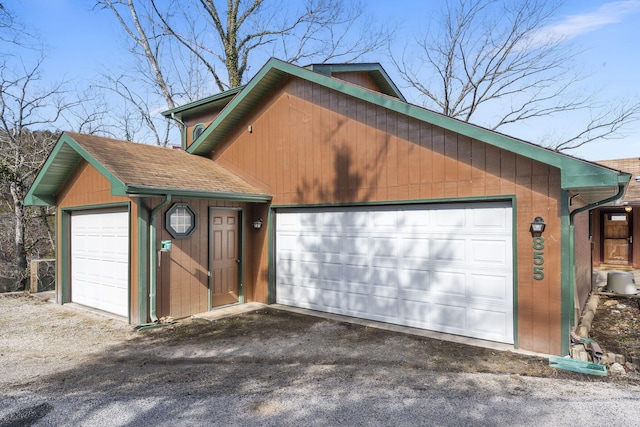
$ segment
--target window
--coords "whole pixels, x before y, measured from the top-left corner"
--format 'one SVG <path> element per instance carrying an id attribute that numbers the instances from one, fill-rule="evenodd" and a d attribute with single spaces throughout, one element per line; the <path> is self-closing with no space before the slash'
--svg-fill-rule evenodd
<path id="1" fill-rule="evenodd" d="M 190 208 L 188 204 L 182 203 L 177 203 L 167 210 L 165 218 L 165 227 L 172 237 L 177 239 L 186 238 L 190 236 L 196 228 L 197 220 L 195 212 Z"/>
<path id="2" fill-rule="evenodd" d="M 192 140 L 194 141 L 204 132 L 205 128 L 204 124 L 200 123 L 199 122 L 193 129 Z"/>

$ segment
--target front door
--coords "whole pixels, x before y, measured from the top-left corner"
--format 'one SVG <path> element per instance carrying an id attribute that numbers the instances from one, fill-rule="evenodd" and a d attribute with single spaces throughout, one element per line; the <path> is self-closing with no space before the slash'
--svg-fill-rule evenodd
<path id="1" fill-rule="evenodd" d="M 630 212 L 620 211 L 604 211 L 602 214 L 602 223 L 602 263 L 606 264 L 621 265 L 630 265 L 632 253 L 632 223 L 631 225 L 632 216 Z"/>
<path id="2" fill-rule="evenodd" d="M 210 242 L 211 270 L 211 307 L 229 304 L 237 303 L 239 298 L 239 267 L 240 263 L 239 254 L 239 211 L 224 209 L 212 209 L 210 214 L 211 230 Z"/>

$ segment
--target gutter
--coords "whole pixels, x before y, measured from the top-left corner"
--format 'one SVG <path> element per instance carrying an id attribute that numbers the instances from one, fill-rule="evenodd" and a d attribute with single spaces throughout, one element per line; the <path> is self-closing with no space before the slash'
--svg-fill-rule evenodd
<path id="1" fill-rule="evenodd" d="M 181 144 L 182 150 L 186 150 L 187 146 L 187 133 L 186 131 L 187 127 L 185 123 L 178 118 L 176 117 L 175 112 L 171 112 L 171 118 L 177 122 L 181 127 L 180 131 L 181 135 Z"/>
<path id="2" fill-rule="evenodd" d="M 156 272 L 157 268 L 156 235 L 156 213 L 171 201 L 171 195 L 167 194 L 162 202 L 151 210 L 150 217 L 149 256 L 149 264 L 150 268 L 149 275 L 149 288 L 150 316 L 151 321 L 155 324 L 158 320 L 156 314 Z"/>
<path id="3" fill-rule="evenodd" d="M 622 197 L 624 194 L 626 188 L 626 184 L 618 184 L 618 192 L 614 195 L 602 200 L 595 202 L 574 210 L 569 213 L 569 237 L 568 272 L 569 276 L 568 280 L 572 290 L 567 296 L 570 300 L 570 310 L 571 310 L 570 325 L 574 323 L 573 315 L 574 311 L 575 279 L 575 271 L 574 267 L 575 263 L 575 232 L 574 228 L 575 216 L 579 213 L 596 208 L 607 203 L 614 201 Z M 569 343 L 563 338 L 563 343 L 562 347 L 567 347 L 562 349 L 564 354 L 569 352 Z M 568 343 L 565 345 L 565 341 Z"/>

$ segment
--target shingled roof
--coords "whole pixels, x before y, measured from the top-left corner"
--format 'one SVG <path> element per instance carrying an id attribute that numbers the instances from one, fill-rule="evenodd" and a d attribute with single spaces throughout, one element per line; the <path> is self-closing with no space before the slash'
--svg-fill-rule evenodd
<path id="1" fill-rule="evenodd" d="M 209 158 L 189 154 L 181 150 L 174 150 L 97 136 L 66 132 L 61 137 L 36 179 L 25 201 L 29 204 L 54 204 L 56 195 L 72 171 L 82 158 L 97 169 L 110 181 L 113 195 L 151 195 L 170 194 L 178 196 L 217 198 L 251 201 L 268 201 L 271 197 L 266 192 L 251 185 L 243 179 Z"/>
<path id="2" fill-rule="evenodd" d="M 635 179 L 640 177 L 640 158 L 635 157 L 633 158 L 629 158 L 601 161 L 596 162 L 608 167 L 614 169 L 631 174 L 631 179 L 627 187 L 626 193 L 620 202 L 629 204 L 640 205 L 640 182 Z"/>

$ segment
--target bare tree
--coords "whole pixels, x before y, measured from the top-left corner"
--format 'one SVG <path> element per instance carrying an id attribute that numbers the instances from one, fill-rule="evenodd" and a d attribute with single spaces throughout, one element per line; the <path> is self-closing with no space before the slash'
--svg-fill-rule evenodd
<path id="1" fill-rule="evenodd" d="M 40 243 L 38 234 L 32 239 L 27 239 L 27 224 L 43 214 L 37 210 L 28 211 L 22 202 L 33 180 L 57 138 L 57 134 L 47 131 L 32 131 L 28 129 L 51 125 L 60 117 L 60 113 L 70 106 L 61 102 L 57 97 L 62 93 L 59 85 L 49 89 L 41 89 L 36 86 L 39 80 L 39 69 L 42 63 L 40 60 L 34 67 L 12 70 L 4 65 L 0 68 L 0 173 L 2 177 L 3 193 L 9 196 L 3 199 L 10 207 L 12 214 L 13 232 L 14 274 L 19 284 L 18 288 L 22 290 L 26 286 L 27 257 L 31 250 Z M 45 217 L 43 225 L 46 229 L 50 225 Z"/>
<path id="2" fill-rule="evenodd" d="M 306 0 L 302 7 L 278 0 L 229 0 L 221 5 L 212 0 L 171 1 L 97 0 L 96 7 L 110 11 L 120 25 L 129 41 L 134 64 L 119 78 L 110 78 L 110 88 L 127 100 L 140 115 L 140 122 L 150 129 L 157 144 L 166 146 L 169 136 L 166 128 L 154 119 L 153 113 L 160 107 L 173 108 L 179 103 L 188 102 L 243 84 L 251 67 L 262 64 L 269 56 L 277 56 L 295 64 L 303 61 L 324 62 L 344 62 L 354 60 L 383 47 L 389 39 L 389 33 L 373 26 L 366 15 L 362 3 L 337 0 Z"/>
<path id="3" fill-rule="evenodd" d="M 419 93 L 425 105 L 436 109 L 446 115 L 485 126 L 495 130 L 507 125 L 570 112 L 589 110 L 593 112 L 591 121 L 578 134 L 563 141 L 555 141 L 545 143 L 558 150 L 574 149 L 594 140 L 619 136 L 625 125 L 640 118 L 640 103 L 618 103 L 616 109 L 597 105 L 595 94 L 586 94 L 578 90 L 581 75 L 577 72 L 573 61 L 579 52 L 565 40 L 545 34 L 543 30 L 558 11 L 558 3 L 552 0 L 452 0 L 447 2 L 442 16 L 436 29 L 417 41 L 417 52 L 410 50 L 412 60 L 407 59 L 407 55 L 393 58 L 394 64 L 404 80 Z"/>

